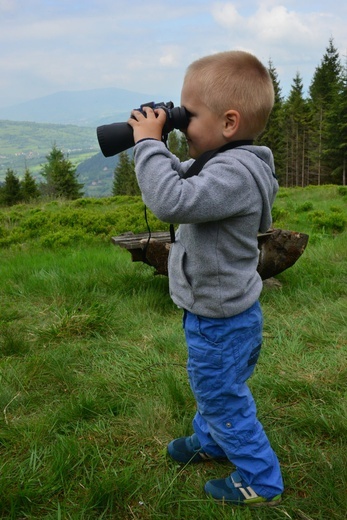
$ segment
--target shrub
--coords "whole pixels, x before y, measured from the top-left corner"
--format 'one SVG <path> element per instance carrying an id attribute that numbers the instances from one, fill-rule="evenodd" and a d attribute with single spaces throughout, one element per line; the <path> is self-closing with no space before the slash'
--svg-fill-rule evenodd
<path id="1" fill-rule="evenodd" d="M 40 244 L 45 247 L 51 248 L 67 246 L 74 245 L 78 243 L 90 241 L 88 235 L 82 231 L 78 230 L 65 230 L 63 231 L 58 231 L 50 233 L 44 236 L 40 240 Z"/>
<path id="2" fill-rule="evenodd" d="M 289 197 L 289 193 L 288 191 L 284 191 L 284 190 L 280 188 L 277 195 L 277 198 L 281 199 L 282 198 L 287 198 Z"/>
<path id="3" fill-rule="evenodd" d="M 345 228 L 347 219 L 342 211 L 333 211 L 329 212 L 321 211 L 314 211 L 310 217 L 315 229 L 324 231 L 337 232 L 342 232 Z"/>
<path id="4" fill-rule="evenodd" d="M 285 220 L 288 214 L 288 211 L 275 205 L 274 205 L 272 209 L 272 217 L 274 222 L 277 222 Z"/>
<path id="5" fill-rule="evenodd" d="M 299 212 L 297 213 L 312 211 L 314 208 L 314 206 L 312 202 L 310 201 L 305 201 L 304 203 L 297 207 L 296 212 Z"/>
<path id="6" fill-rule="evenodd" d="M 337 206 L 331 206 L 330 209 L 330 211 L 336 214 L 337 213 L 342 214 L 343 216 L 343 211 L 341 207 Z"/>
<path id="7" fill-rule="evenodd" d="M 23 230 L 40 231 L 45 227 L 46 227 L 49 221 L 49 217 L 46 213 L 41 210 L 38 212 L 34 212 L 25 220 L 20 224 L 20 226 Z M 35 235 L 35 233 L 32 234 Z"/>

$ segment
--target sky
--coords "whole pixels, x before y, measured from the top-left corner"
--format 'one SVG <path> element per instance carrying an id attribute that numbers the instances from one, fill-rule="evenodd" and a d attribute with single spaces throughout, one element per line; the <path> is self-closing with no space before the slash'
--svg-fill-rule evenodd
<path id="1" fill-rule="evenodd" d="M 299 72 L 306 92 L 311 82 L 315 69 L 319 66 L 331 38 L 343 64 L 347 62 L 347 2 L 343 0 L 258 0 L 215 1 L 201 0 L 0 0 L 0 108 L 62 91 L 87 90 L 114 87 L 147 94 L 162 94 L 178 103 L 185 70 L 191 62 L 202 56 L 231 49 L 239 49 L 253 53 L 266 65 L 271 62 L 276 71 L 283 95 L 288 95 L 294 78 Z"/>

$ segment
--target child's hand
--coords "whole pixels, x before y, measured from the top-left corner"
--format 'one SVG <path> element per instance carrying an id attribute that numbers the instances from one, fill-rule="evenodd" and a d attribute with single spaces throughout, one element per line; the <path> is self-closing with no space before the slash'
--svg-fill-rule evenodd
<path id="1" fill-rule="evenodd" d="M 128 120 L 128 124 L 133 128 L 134 142 L 136 143 L 142 139 L 150 138 L 155 139 L 161 141 L 162 137 L 162 133 L 163 127 L 166 121 L 166 112 L 162 109 L 156 109 L 154 112 L 152 108 L 144 106 L 143 111 L 145 112 L 146 116 L 136 109 L 131 112 L 132 117 Z"/>

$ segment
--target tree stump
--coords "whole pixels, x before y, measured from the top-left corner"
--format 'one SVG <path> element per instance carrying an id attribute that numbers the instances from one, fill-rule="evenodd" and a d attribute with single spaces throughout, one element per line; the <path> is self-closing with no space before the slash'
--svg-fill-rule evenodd
<path id="1" fill-rule="evenodd" d="M 258 235 L 259 260 L 257 269 L 262 279 L 265 280 L 282 272 L 292 266 L 304 252 L 309 238 L 307 234 L 291 231 L 279 229 L 272 229 L 267 232 Z M 127 232 L 111 239 L 114 244 L 126 249 L 131 253 L 132 261 L 137 262 L 141 261 L 155 268 L 155 273 L 168 276 L 168 256 L 170 248 L 170 236 L 169 232 L 152 232 L 149 240 L 148 233 L 135 234 L 131 232 Z"/>

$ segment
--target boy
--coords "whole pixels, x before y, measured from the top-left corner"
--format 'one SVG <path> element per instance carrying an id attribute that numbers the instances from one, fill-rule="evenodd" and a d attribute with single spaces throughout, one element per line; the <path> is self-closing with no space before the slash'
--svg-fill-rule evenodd
<path id="1" fill-rule="evenodd" d="M 188 351 L 188 372 L 191 387 L 197 403 L 197 411 L 193 421 L 194 435 L 173 440 L 168 446 L 168 454 L 176 461 L 184 464 L 227 457 L 237 468 L 228 478 L 208 481 L 205 487 L 206 493 L 215 499 L 239 505 L 277 505 L 281 499 L 283 484 L 278 460 L 257 417 L 255 404 L 246 382 L 253 372 L 259 355 L 262 339 L 262 315 L 258 299 L 262 289 L 262 282 L 257 270 L 258 258 L 257 233 L 267 231 L 271 224 L 271 208 L 278 188 L 271 151 L 267 148 L 253 145 L 253 140 L 263 131 L 274 102 L 273 84 L 266 68 L 251 53 L 232 51 L 208 56 L 192 63 L 187 70 L 181 94 L 181 104 L 189 113 L 189 123 L 185 132 L 191 157 L 197 161 L 181 162 L 167 150 L 161 139 L 166 116 L 164 111 L 144 108 L 145 115 L 135 109 L 128 122 L 133 128 L 135 147 L 134 153 L 137 178 L 145 204 L 163 221 L 180 224 L 169 253 L 169 276 L 170 294 L 174 302 L 184 310 L 184 328 Z M 200 159 L 204 161 L 197 175 L 189 176 L 188 169 Z"/>

